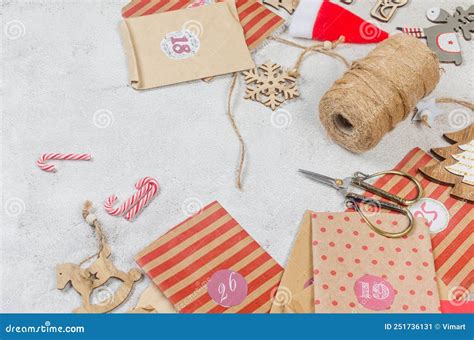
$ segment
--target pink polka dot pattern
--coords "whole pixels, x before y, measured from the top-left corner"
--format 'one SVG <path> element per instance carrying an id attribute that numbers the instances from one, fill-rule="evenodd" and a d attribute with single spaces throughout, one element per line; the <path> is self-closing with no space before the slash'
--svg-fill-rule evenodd
<path id="1" fill-rule="evenodd" d="M 315 313 L 378 313 L 439 313 L 439 301 L 438 289 L 435 280 L 433 256 L 429 251 L 432 247 L 428 228 L 421 223 L 416 224 L 412 233 L 404 239 L 389 239 L 374 233 L 365 223 L 356 212 L 330 213 L 318 212 L 316 216 L 312 216 L 312 232 L 313 250 L 313 270 L 315 305 Z M 354 287 L 356 280 L 366 274 L 375 275 L 392 284 L 395 298 L 390 308 L 382 311 L 369 310 L 356 299 Z M 382 228 L 394 231 L 403 229 L 406 224 L 403 216 L 379 212 L 373 221 Z"/>

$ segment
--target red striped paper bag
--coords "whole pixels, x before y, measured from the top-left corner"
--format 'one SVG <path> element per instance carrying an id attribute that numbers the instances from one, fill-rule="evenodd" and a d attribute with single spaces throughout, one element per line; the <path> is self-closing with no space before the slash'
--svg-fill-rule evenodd
<path id="1" fill-rule="evenodd" d="M 474 204 L 457 199 L 449 195 L 451 187 L 446 185 L 436 183 L 421 174 L 418 170 L 425 166 L 434 165 L 437 161 L 419 148 L 415 148 L 407 154 L 404 159 L 394 168 L 415 176 L 422 184 L 424 191 L 424 198 L 410 209 L 415 217 L 421 216 L 426 218 L 430 226 L 430 233 L 441 301 L 441 308 L 443 312 L 472 312 L 474 308 L 474 301 L 469 301 L 474 282 Z M 375 182 L 376 186 L 397 195 L 414 197 L 416 190 L 406 179 L 387 175 Z"/>
<path id="2" fill-rule="evenodd" d="M 283 269 L 239 224 L 216 200 L 207 206 L 198 214 L 187 219 L 172 229 L 147 247 L 136 256 L 136 261 L 180 313 L 268 313 L 271 307 L 272 294 L 279 284 Z"/>
<path id="3" fill-rule="evenodd" d="M 236 0 L 236 5 L 240 21 L 243 28 L 246 41 L 250 50 L 254 49 L 260 45 L 266 37 L 267 37 L 280 27 L 285 21 L 285 20 L 267 8 L 256 0 Z M 176 10 L 190 7 L 194 7 L 211 2 L 208 0 L 133 0 L 121 10 L 124 18 L 141 16 L 146 15 Z"/>

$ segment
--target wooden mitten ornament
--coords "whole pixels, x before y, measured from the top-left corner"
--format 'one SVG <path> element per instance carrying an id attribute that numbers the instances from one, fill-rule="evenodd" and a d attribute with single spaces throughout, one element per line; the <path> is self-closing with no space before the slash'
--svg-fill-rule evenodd
<path id="1" fill-rule="evenodd" d="M 263 4 L 268 5 L 278 10 L 279 9 L 281 8 L 288 12 L 289 14 L 293 14 L 297 6 L 298 6 L 299 0 L 262 0 Z"/>
<path id="2" fill-rule="evenodd" d="M 445 134 L 445 138 L 457 144 L 451 146 L 440 148 L 436 148 L 431 150 L 434 154 L 443 160 L 437 164 L 419 169 L 422 173 L 434 180 L 453 186 L 450 194 L 455 197 L 469 201 L 474 201 L 474 124 L 471 124 L 468 128 L 454 133 Z"/>
<path id="3" fill-rule="evenodd" d="M 462 62 L 462 58 L 461 49 L 457 33 L 461 33 L 466 41 L 472 40 L 472 32 L 474 32 L 474 4 L 465 11 L 462 7 L 458 7 L 452 16 L 446 10 L 439 8 L 432 8 L 427 11 L 426 15 L 429 21 L 438 24 L 427 28 L 413 27 L 399 27 L 398 29 L 407 34 L 420 38 L 426 38 L 428 47 L 436 53 L 440 61 L 446 63 L 455 63 L 458 67 Z"/>
<path id="4" fill-rule="evenodd" d="M 124 302 L 130 294 L 135 282 L 141 279 L 142 275 L 138 269 L 131 269 L 127 273 L 117 269 L 113 263 L 109 258 L 111 254 L 111 250 L 105 239 L 101 226 L 96 217 L 92 212 L 92 203 L 88 201 L 84 204 L 83 213 L 84 220 L 94 228 L 100 243 L 99 253 L 83 260 L 80 264 L 66 263 L 58 265 L 56 269 L 57 279 L 57 288 L 61 290 L 65 288 L 69 282 L 82 298 L 82 305 L 72 311 L 76 313 L 105 313 L 114 309 Z M 94 305 L 91 301 L 91 294 L 97 287 L 98 291 L 102 286 L 106 293 L 105 299 Z M 122 286 L 114 293 L 107 291 L 105 285 L 110 278 L 115 278 L 122 281 Z M 81 265 L 95 256 L 98 258 L 87 268 L 81 268 Z"/>
<path id="5" fill-rule="evenodd" d="M 378 0 L 376 4 L 372 9 L 370 13 L 372 17 L 380 21 L 385 22 L 389 22 L 394 15 L 398 8 L 405 6 L 408 2 L 408 0 Z"/>

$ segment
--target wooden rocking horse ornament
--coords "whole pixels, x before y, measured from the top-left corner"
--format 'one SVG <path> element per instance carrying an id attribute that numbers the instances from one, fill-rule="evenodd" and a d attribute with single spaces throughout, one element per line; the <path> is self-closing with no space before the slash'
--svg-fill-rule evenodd
<path id="1" fill-rule="evenodd" d="M 114 309 L 124 302 L 131 292 L 135 282 L 141 279 L 142 275 L 138 269 L 131 269 L 128 273 L 118 270 L 109 258 L 111 254 L 111 250 L 106 241 L 100 225 L 95 215 L 91 213 L 92 209 L 92 203 L 88 201 L 84 204 L 83 213 L 83 217 L 88 224 L 94 227 L 100 243 L 100 248 L 98 253 L 84 260 L 80 264 L 66 263 L 57 266 L 56 270 L 57 276 L 57 288 L 61 290 L 65 288 L 70 281 L 72 287 L 82 296 L 82 305 L 72 311 L 76 313 L 105 313 Z M 120 280 L 124 283 L 115 293 L 110 295 L 106 300 L 95 304 L 91 304 L 91 295 L 94 289 L 103 286 L 110 278 L 115 278 Z M 81 265 L 91 259 L 97 255 L 97 259 L 87 268 L 81 268 Z"/>

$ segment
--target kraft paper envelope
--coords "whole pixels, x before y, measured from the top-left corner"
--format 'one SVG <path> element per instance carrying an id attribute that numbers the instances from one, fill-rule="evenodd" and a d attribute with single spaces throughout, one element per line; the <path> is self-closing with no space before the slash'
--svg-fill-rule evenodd
<path id="1" fill-rule="evenodd" d="M 121 34 L 128 61 L 129 76 L 132 87 L 136 89 L 146 89 L 250 69 L 255 67 L 244 37 L 243 29 L 238 18 L 235 1 L 231 0 L 224 2 L 198 7 L 125 19 L 121 26 Z"/>
<path id="2" fill-rule="evenodd" d="M 271 313 L 314 313 L 314 293 L 312 285 L 313 274 L 312 269 L 313 265 L 311 244 L 312 234 L 312 211 L 306 211 L 302 221 L 282 278 L 280 285 L 272 305 Z"/>

